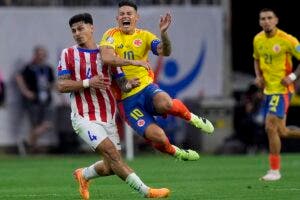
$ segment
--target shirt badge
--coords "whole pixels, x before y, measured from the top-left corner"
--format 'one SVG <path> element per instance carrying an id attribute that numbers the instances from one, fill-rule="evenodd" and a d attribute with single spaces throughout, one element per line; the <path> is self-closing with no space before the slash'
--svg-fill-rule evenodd
<path id="1" fill-rule="evenodd" d="M 137 124 L 140 128 L 141 127 L 145 125 L 145 121 L 143 119 L 139 119 L 137 122 Z"/>
<path id="2" fill-rule="evenodd" d="M 133 42 L 133 43 L 136 47 L 140 47 L 142 44 L 143 43 L 141 39 L 135 39 Z"/>
<path id="3" fill-rule="evenodd" d="M 277 53 L 280 52 L 281 48 L 279 44 L 275 44 L 273 47 L 273 51 Z"/>

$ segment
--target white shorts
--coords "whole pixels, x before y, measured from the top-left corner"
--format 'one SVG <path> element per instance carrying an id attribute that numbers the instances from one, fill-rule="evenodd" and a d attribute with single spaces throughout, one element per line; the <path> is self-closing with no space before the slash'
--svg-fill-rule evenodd
<path id="1" fill-rule="evenodd" d="M 118 134 L 117 127 L 115 123 L 111 124 L 112 123 L 102 123 L 95 121 L 91 121 L 87 119 L 84 118 L 78 114 L 71 113 L 71 119 L 73 128 L 78 135 L 94 150 L 95 150 L 98 145 L 105 139 L 108 137 L 114 144 L 116 146 L 117 150 L 121 150 L 120 139 Z"/>

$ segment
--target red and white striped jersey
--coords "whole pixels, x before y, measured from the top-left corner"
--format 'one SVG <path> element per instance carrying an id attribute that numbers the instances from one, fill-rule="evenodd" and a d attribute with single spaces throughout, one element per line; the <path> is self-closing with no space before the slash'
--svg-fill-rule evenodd
<path id="1" fill-rule="evenodd" d="M 57 68 L 58 72 L 58 76 L 69 74 L 71 75 L 71 79 L 77 81 L 88 79 L 96 75 L 101 74 L 105 77 L 111 77 L 110 68 L 102 63 L 100 56 L 99 49 L 92 49 L 94 50 L 80 48 L 76 45 L 69 48 L 64 49 L 61 54 L 60 60 Z M 86 89 L 74 92 L 71 92 L 70 96 L 72 113 L 77 113 L 83 117 L 89 120 L 93 121 L 97 121 L 107 123 L 114 123 L 115 119 L 116 108 L 116 104 L 115 99 L 111 90 L 109 89 L 104 90 L 91 88 L 86 88 Z"/>

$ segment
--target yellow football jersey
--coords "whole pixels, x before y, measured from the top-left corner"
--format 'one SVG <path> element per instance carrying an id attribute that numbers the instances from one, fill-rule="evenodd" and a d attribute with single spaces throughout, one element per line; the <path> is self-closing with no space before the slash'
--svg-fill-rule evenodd
<path id="1" fill-rule="evenodd" d="M 292 84 L 287 87 L 280 83 L 283 78 L 292 72 L 292 56 L 295 56 L 300 61 L 300 47 L 299 42 L 296 38 L 289 34 L 279 29 L 278 28 L 276 34 L 272 37 L 268 38 L 263 31 L 259 33 L 255 36 L 253 41 L 254 51 L 253 55 L 254 59 L 259 60 L 260 66 L 265 82 L 264 94 L 285 94 L 290 92 L 293 93 L 294 91 L 294 85 Z"/>
<path id="2" fill-rule="evenodd" d="M 115 27 L 105 32 L 100 43 L 100 46 L 109 46 L 113 48 L 118 56 L 131 60 L 143 60 L 148 61 L 148 54 L 151 49 L 151 45 L 160 41 L 157 36 L 146 30 L 140 29 L 136 29 L 134 33 L 130 35 L 131 34 L 124 34 L 119 28 Z M 140 79 L 141 85 L 133 89 L 127 93 L 122 93 L 122 99 L 126 98 L 133 95 L 137 93 L 143 89 L 148 85 L 153 82 L 153 75 L 152 71 L 147 71 L 144 67 L 136 66 L 128 65 L 130 66 L 122 66 L 123 71 L 127 79 L 131 79 L 136 77 Z"/>

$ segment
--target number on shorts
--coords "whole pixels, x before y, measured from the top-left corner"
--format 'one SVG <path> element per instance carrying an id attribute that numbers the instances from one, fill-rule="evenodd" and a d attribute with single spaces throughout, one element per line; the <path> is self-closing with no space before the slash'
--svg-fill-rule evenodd
<path id="1" fill-rule="evenodd" d="M 138 109 L 137 108 L 133 110 L 130 114 L 130 116 L 136 120 L 141 117 L 144 116 L 142 112 Z"/>
<path id="2" fill-rule="evenodd" d="M 278 95 L 272 95 L 270 103 L 271 108 L 270 109 L 271 111 L 276 112 L 276 108 L 278 105 L 280 98 L 280 96 Z"/>

